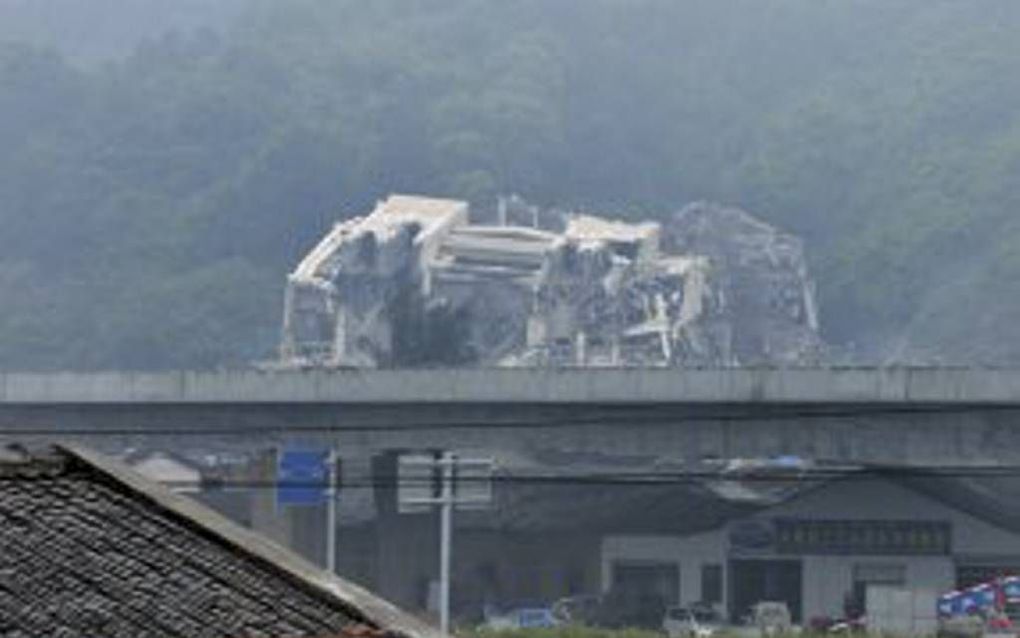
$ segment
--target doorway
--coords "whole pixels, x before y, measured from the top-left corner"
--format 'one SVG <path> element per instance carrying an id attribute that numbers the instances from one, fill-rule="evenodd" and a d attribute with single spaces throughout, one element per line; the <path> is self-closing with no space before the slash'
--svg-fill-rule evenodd
<path id="1" fill-rule="evenodd" d="M 655 597 L 662 600 L 665 605 L 676 605 L 679 600 L 679 566 L 675 563 L 615 561 L 613 565 L 612 576 L 612 589 L 634 597 L 645 598 Z"/>
<path id="2" fill-rule="evenodd" d="M 793 622 L 800 622 L 802 611 L 802 562 L 797 560 L 732 559 L 729 564 L 730 578 L 729 613 L 732 621 L 739 621 L 748 614 L 754 604 L 764 601 L 784 602 L 788 606 Z"/>

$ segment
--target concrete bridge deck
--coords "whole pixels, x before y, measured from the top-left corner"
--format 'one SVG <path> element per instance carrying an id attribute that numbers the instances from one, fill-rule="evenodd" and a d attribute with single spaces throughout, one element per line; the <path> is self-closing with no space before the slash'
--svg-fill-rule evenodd
<path id="1" fill-rule="evenodd" d="M 463 449 L 499 451 L 587 453 L 664 457 L 679 460 L 762 457 L 786 454 L 842 462 L 929 465 L 1020 465 L 1020 370 L 896 368 L 833 368 L 825 369 L 587 370 L 502 370 L 298 371 L 283 372 L 36 374 L 0 374 L 0 441 L 66 437 L 103 448 L 120 446 L 209 447 L 257 447 L 295 441 L 328 441 L 356 457 L 394 449 Z"/>
<path id="2" fill-rule="evenodd" d="M 1020 369 L 934 368 L 735 368 L 731 369 L 485 369 L 186 372 L 140 373 L 121 372 L 37 374 L 29 373 L 0 373 L 0 405 L 93 404 L 296 404 L 319 403 L 348 404 L 409 404 L 448 403 L 471 404 L 597 404 L 896 405 L 1020 405 Z"/>

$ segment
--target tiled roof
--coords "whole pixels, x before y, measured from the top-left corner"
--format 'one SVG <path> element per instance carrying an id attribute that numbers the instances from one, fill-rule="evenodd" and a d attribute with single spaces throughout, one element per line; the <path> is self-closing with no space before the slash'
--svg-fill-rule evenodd
<path id="1" fill-rule="evenodd" d="M 413 635 L 430 632 L 384 602 L 347 583 L 324 574 L 276 545 L 233 525 L 203 507 L 152 484 L 117 465 L 85 451 L 55 448 L 42 453 L 0 453 L 0 637 L 171 636 L 240 638 L 250 636 L 285 638 L 329 636 Z"/>

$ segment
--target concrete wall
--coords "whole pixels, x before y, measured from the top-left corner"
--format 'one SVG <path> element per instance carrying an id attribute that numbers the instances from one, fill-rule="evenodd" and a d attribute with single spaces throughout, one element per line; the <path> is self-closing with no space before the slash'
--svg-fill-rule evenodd
<path id="1" fill-rule="evenodd" d="M 908 557 L 902 556 L 804 556 L 803 561 L 803 606 L 805 619 L 824 616 L 839 617 L 843 615 L 845 595 L 853 589 L 855 567 L 886 566 L 902 567 L 904 571 L 903 587 L 915 590 L 933 590 L 941 592 L 949 591 L 954 587 L 955 571 L 952 557 L 942 556 Z"/>

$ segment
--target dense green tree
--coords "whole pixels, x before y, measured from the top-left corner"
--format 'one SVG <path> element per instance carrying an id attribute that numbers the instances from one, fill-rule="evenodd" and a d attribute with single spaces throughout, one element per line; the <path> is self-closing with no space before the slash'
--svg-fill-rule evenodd
<path id="1" fill-rule="evenodd" d="M 805 238 L 821 295 L 826 337 L 876 357 L 928 357 L 942 361 L 999 363 L 1020 361 L 1020 217 L 1020 38 L 1020 3 L 1010 0 L 964 3 L 953 0 L 599 0 L 432 3 L 402 0 L 251 0 L 123 3 L 0 1 L 0 369 L 231 367 L 271 354 L 278 335 L 284 274 L 334 220 L 362 211 L 390 191 L 466 197 L 485 207 L 496 193 L 516 192 L 539 203 L 664 218 L 689 200 L 709 198 L 740 206 Z M 39 7 L 60 7 L 59 20 Z"/>

